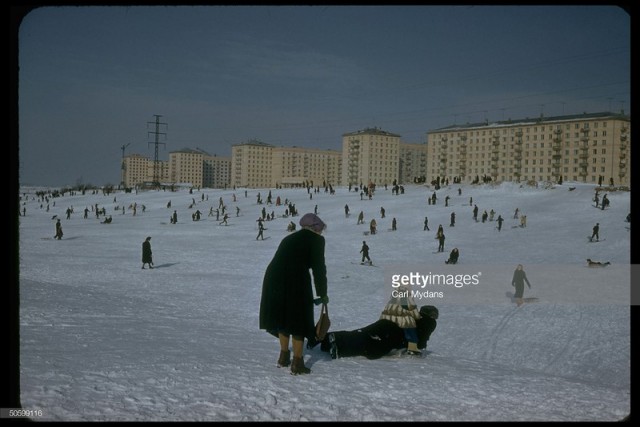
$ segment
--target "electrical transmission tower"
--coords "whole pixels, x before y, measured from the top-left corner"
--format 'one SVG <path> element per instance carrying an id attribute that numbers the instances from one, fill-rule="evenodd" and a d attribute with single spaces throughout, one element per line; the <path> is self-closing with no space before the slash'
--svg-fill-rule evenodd
<path id="1" fill-rule="evenodd" d="M 165 129 L 169 128 L 166 123 L 161 123 L 160 120 L 161 115 L 154 115 L 155 119 L 155 122 L 147 122 L 147 129 L 150 125 L 154 123 L 155 127 L 153 131 L 148 131 L 148 136 L 153 133 L 154 137 L 154 142 L 148 142 L 148 144 L 154 143 L 155 149 L 153 169 L 153 184 L 156 188 L 160 186 L 160 165 L 158 152 L 158 148 L 160 144 L 166 145 L 163 143 L 159 142 L 160 135 L 163 135 L 166 139 L 166 132 L 160 132 L 160 125 L 165 126 Z"/>

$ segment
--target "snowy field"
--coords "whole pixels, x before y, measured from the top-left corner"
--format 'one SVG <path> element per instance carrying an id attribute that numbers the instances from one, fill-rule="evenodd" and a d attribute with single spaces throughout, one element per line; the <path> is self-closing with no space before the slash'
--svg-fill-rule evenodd
<path id="1" fill-rule="evenodd" d="M 630 414 L 630 224 L 624 221 L 630 210 L 630 192 L 609 191 L 610 209 L 593 208 L 594 185 L 566 182 L 552 189 L 508 184 L 497 186 L 450 185 L 437 191 L 437 205 L 426 203 L 434 189 L 408 184 L 403 195 L 378 187 L 371 201 L 340 186 L 334 195 L 302 189 L 273 189 L 271 195 L 294 203 L 301 216 L 282 219 L 286 206 L 257 205 L 258 192 L 266 202 L 268 189 L 217 190 L 68 195 L 43 202 L 29 188 L 21 188 L 20 247 L 20 396 L 23 408 L 43 411 L 39 421 L 614 421 Z M 422 358 L 393 353 L 376 361 L 358 357 L 333 360 L 318 347 L 305 351 L 305 364 L 312 369 L 311 375 L 291 376 L 288 369 L 277 368 L 278 340 L 257 327 L 263 274 L 291 220 L 296 221 L 317 206 L 319 216 L 328 224 L 325 237 L 332 330 L 351 330 L 376 322 L 391 290 L 390 276 L 404 272 L 480 274 L 477 286 L 440 286 L 441 298 L 416 300 L 440 308 L 438 325 Z M 540 300 L 518 307 L 510 299 L 512 270 L 521 262 L 533 287 L 523 294 Z M 501 232 L 494 221 L 474 222 L 469 197 L 481 212 L 493 210 L 505 219 Z M 141 269 L 141 243 L 150 235 L 155 269 Z M 265 240 L 256 241 L 257 223 L 262 207 L 277 217 L 266 224 Z M 217 208 L 221 196 L 229 214 L 228 226 L 220 225 L 208 211 Z M 360 246 L 365 239 L 376 267 L 360 266 Z M 445 252 L 437 253 L 436 228 L 442 223 L 446 237 Z M 112 224 L 102 224 L 91 207 L 97 205 L 114 218 Z M 460 264 L 451 267 L 444 262 L 453 247 L 460 248 Z M 54 214 L 62 218 L 63 240 L 54 240 Z M 600 243 L 588 242 L 594 224 L 600 223 Z M 372 217 L 379 223 L 377 235 L 365 235 Z M 588 268 L 586 259 L 612 263 L 604 268 Z M 526 229 L 513 217 L 515 209 L 528 217 Z M 358 212 L 364 211 L 365 225 L 356 225 Z M 203 213 L 200 221 L 191 220 L 197 208 Z M 168 223 L 175 209 L 179 223 Z M 456 213 L 455 227 L 449 226 L 452 211 Z M 397 231 L 390 231 L 393 217 L 397 219 Z M 351 217 L 345 218 L 344 205 L 350 206 Z M 431 231 L 422 230 L 425 215 Z M 66 209 L 72 207 L 75 212 L 66 220 Z M 136 216 L 129 207 L 137 203 Z"/>

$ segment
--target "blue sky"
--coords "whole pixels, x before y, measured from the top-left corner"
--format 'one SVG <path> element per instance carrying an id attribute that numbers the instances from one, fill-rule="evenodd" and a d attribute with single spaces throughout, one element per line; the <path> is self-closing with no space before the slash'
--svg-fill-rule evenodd
<path id="1" fill-rule="evenodd" d="M 630 111 L 631 16 L 617 6 L 260 6 L 47 7 L 33 10 L 25 16 L 18 31 L 19 177 L 21 184 L 56 186 L 83 184 L 119 184 L 122 146 L 128 144 L 124 154 L 155 155 L 149 124 L 158 114 L 167 125 L 158 156 L 166 161 L 169 152 L 183 148 L 200 148 L 211 154 L 230 157 L 232 145 L 254 139 L 279 146 L 302 146 L 340 150 L 342 134 L 374 126 L 401 135 L 404 142 L 423 143 L 429 130 L 460 123 L 604 111 Z"/>

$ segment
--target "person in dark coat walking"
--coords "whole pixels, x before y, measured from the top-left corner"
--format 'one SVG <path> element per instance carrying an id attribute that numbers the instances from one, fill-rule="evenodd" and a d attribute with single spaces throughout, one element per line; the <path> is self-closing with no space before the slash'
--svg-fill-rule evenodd
<path id="1" fill-rule="evenodd" d="M 265 229 L 263 221 L 262 217 L 258 218 L 258 224 L 259 232 L 256 238 L 257 241 L 260 237 L 263 241 L 264 240 L 264 236 L 263 234 Z"/>
<path id="2" fill-rule="evenodd" d="M 497 227 L 499 231 L 501 231 L 502 225 L 502 224 L 504 220 L 501 216 L 500 214 L 497 219 L 498 225 L 498 227 Z"/>
<path id="3" fill-rule="evenodd" d="M 360 252 L 361 254 L 362 252 L 362 259 L 361 263 L 363 263 L 364 265 L 365 259 L 371 264 L 372 262 L 369 256 L 369 247 L 366 243 L 366 241 L 364 241 L 362 242 L 362 246 Z"/>
<path id="4" fill-rule="evenodd" d="M 592 242 L 595 237 L 596 241 L 599 241 L 599 223 L 596 223 L 592 230 L 592 235 L 590 238 L 590 239 Z"/>
<path id="5" fill-rule="evenodd" d="M 437 238 L 439 242 L 438 251 L 439 252 L 444 252 L 445 237 L 444 232 L 442 232 L 438 234 Z"/>
<path id="6" fill-rule="evenodd" d="M 55 227 L 55 233 L 54 238 L 59 240 L 63 237 L 63 233 L 61 224 L 60 219 L 57 219 L 57 221 Z"/>
<path id="7" fill-rule="evenodd" d="M 145 269 L 145 264 L 149 264 L 149 269 L 153 269 L 152 253 L 151 246 L 150 242 L 151 238 L 149 235 L 142 244 L 142 269 Z"/>
<path id="8" fill-rule="evenodd" d="M 525 272 L 522 264 L 519 264 L 514 272 L 511 285 L 515 287 L 515 291 L 514 298 L 519 307 L 523 302 L 523 297 L 524 287 L 525 281 L 529 288 L 531 288 L 530 282 L 529 282 Z"/>
<path id="9" fill-rule="evenodd" d="M 423 231 L 430 231 L 429 227 L 428 226 L 428 217 L 425 216 L 424 222 L 424 226 Z"/>
<path id="10" fill-rule="evenodd" d="M 323 303 L 328 303 L 326 266 L 325 261 L 325 240 L 322 234 L 327 225 L 314 213 L 307 213 L 299 221 L 301 229 L 283 238 L 266 270 L 263 280 L 259 319 L 259 328 L 279 338 L 280 354 L 277 364 L 278 368 L 291 366 L 291 374 L 307 374 L 312 371 L 304 365 L 303 352 L 304 339 L 315 341 L 314 303 L 312 283 L 312 275 L 316 293 Z M 293 337 L 293 359 L 290 360 L 289 337 Z"/>
<path id="11" fill-rule="evenodd" d="M 455 225 L 455 219 L 456 215 L 455 212 L 452 212 L 450 215 L 450 227 L 454 227 Z"/>

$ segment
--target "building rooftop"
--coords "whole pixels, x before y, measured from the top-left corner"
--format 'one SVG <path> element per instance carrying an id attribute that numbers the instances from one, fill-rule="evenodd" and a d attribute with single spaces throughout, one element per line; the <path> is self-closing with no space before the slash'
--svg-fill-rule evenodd
<path id="1" fill-rule="evenodd" d="M 563 121 L 573 121 L 583 119 L 587 120 L 592 119 L 600 119 L 611 118 L 630 121 L 630 117 L 622 113 L 603 112 L 595 113 L 586 113 L 578 114 L 546 117 L 542 116 L 535 118 L 510 119 L 502 121 L 489 122 L 488 120 L 483 122 L 460 124 L 456 124 L 432 130 L 428 132 L 439 132 L 453 130 L 459 130 L 492 127 L 497 127 L 512 126 L 520 124 L 522 125 L 541 124 L 552 122 L 556 123 Z"/>

